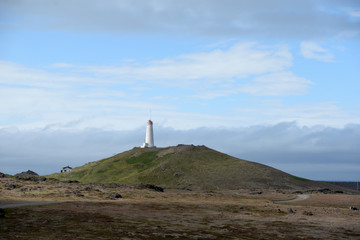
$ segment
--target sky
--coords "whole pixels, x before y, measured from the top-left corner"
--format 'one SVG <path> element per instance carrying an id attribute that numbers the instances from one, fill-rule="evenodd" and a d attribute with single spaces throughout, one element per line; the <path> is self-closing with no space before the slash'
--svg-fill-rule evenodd
<path id="1" fill-rule="evenodd" d="M 77 167 L 141 145 L 144 140 L 147 120 L 151 118 L 154 123 L 155 144 L 160 147 L 182 144 L 204 145 L 236 157 L 265 164 L 295 175 L 317 180 L 360 181 L 360 43 L 360 2 L 333 0 L 272 0 L 221 0 L 106 0 L 0 0 L 0 171 L 13 174 L 30 169 L 41 174 L 57 172 L 66 165 Z"/>

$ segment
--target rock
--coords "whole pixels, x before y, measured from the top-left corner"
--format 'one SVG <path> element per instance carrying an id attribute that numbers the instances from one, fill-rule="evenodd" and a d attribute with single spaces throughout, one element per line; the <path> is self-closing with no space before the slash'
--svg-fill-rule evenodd
<path id="1" fill-rule="evenodd" d="M 319 189 L 318 192 L 326 194 L 328 194 L 334 192 L 330 189 L 326 188 L 322 189 Z"/>
<path id="2" fill-rule="evenodd" d="M 113 193 L 109 195 L 109 197 L 111 200 L 115 200 L 123 197 L 119 194 L 117 193 Z"/>
<path id="3" fill-rule="evenodd" d="M 292 192 L 292 194 L 303 194 L 303 192 L 301 191 L 294 191 L 296 192 Z"/>
<path id="4" fill-rule="evenodd" d="M 4 173 L 0 172 L 0 178 L 5 178 L 6 176 Z"/>
<path id="5" fill-rule="evenodd" d="M 16 188 L 21 187 L 21 185 L 9 183 L 5 183 L 4 186 L 9 190 L 15 189 Z"/>
<path id="6" fill-rule="evenodd" d="M 287 211 L 290 213 L 294 214 L 295 213 L 297 212 L 295 211 L 291 208 L 290 207 Z"/>
<path id="7" fill-rule="evenodd" d="M 62 182 L 66 183 L 79 183 L 79 181 L 75 180 L 69 180 L 65 181 Z"/>
<path id="8" fill-rule="evenodd" d="M 5 216 L 5 210 L 2 208 L 0 208 L 0 218 L 4 218 Z"/>
<path id="9" fill-rule="evenodd" d="M 351 210 L 357 211 L 358 209 L 358 208 L 351 206 L 348 208 Z"/>
<path id="10" fill-rule="evenodd" d="M 182 174 L 178 173 L 174 173 L 173 176 L 174 178 L 175 176 L 175 178 L 180 176 Z"/>
<path id="11" fill-rule="evenodd" d="M 84 194 L 80 193 L 82 192 L 78 190 L 74 190 L 72 193 L 78 197 L 84 197 Z"/>
<path id="12" fill-rule="evenodd" d="M 160 192 L 164 192 L 164 189 L 161 187 L 151 184 L 141 184 L 140 187 L 143 188 L 154 190 Z"/>
<path id="13" fill-rule="evenodd" d="M 251 195 L 262 194 L 262 191 L 257 191 L 255 192 L 250 192 Z"/>
<path id="14" fill-rule="evenodd" d="M 23 180 L 38 181 L 46 181 L 46 178 L 38 175 L 38 174 L 30 170 L 27 170 L 29 171 L 19 173 L 15 175 L 15 178 L 19 180 Z"/>
<path id="15" fill-rule="evenodd" d="M 24 175 L 29 176 L 40 176 L 38 174 L 30 170 L 27 170 L 29 171 L 19 173 L 15 175 L 15 177 L 22 176 L 26 176 Z"/>
<path id="16" fill-rule="evenodd" d="M 313 216 L 313 213 L 310 211 L 305 211 L 304 210 L 303 215 Z"/>

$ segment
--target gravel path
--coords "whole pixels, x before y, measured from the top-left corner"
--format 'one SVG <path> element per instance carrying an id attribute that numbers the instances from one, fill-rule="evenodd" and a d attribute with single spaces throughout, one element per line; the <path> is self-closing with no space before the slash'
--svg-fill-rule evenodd
<path id="1" fill-rule="evenodd" d="M 305 200 L 311 198 L 311 194 L 300 194 L 302 195 L 297 195 L 294 199 L 286 200 L 277 200 L 273 202 L 275 203 L 288 203 L 300 201 Z"/>
<path id="2" fill-rule="evenodd" d="M 42 205 L 58 203 L 61 203 L 61 201 L 38 201 L 34 202 L 18 202 L 4 203 L 0 204 L 0 208 L 11 208 L 16 207 L 29 206 Z"/>

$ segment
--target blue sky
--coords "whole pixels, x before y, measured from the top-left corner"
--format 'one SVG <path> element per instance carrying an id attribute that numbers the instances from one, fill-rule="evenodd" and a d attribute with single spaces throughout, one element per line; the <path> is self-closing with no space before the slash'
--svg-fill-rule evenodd
<path id="1" fill-rule="evenodd" d="M 282 0 L 266 1 L 222 1 L 124 0 L 54 1 L 2 0 L 0 7 L 0 140 L 5 142 L 0 149 L 0 160 L 2 171 L 12 173 L 22 170 L 19 166 L 34 168 L 41 173 L 55 172 L 63 164 L 80 165 L 141 144 L 145 125 L 151 109 L 153 119 L 160 138 L 154 139 L 163 146 L 185 143 L 205 144 L 232 155 L 267 164 L 288 172 L 314 179 L 359 180 L 360 162 L 360 109 L 359 84 L 360 68 L 360 3 L 356 1 L 286 1 Z M 79 154 L 70 145 L 68 155 L 58 155 L 63 150 L 66 138 L 73 138 Z M 84 136 L 106 136 L 111 139 L 99 142 L 94 146 Z M 44 148 L 53 149 L 49 155 L 44 154 Z M 334 169 L 342 171 L 334 175 Z M 178 139 L 173 133 L 181 134 Z M 280 140 L 277 132 L 281 132 Z"/>

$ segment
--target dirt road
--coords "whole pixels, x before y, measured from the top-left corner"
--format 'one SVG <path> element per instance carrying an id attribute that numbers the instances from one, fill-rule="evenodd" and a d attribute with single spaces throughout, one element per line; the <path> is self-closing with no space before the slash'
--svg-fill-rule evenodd
<path id="1" fill-rule="evenodd" d="M 4 203 L 0 203 L 0 208 L 11 208 L 16 207 L 29 206 L 42 205 L 58 203 L 61 203 L 61 201 L 38 201 L 34 202 L 16 202 Z"/>
<path id="2" fill-rule="evenodd" d="M 300 194 L 302 195 L 297 195 L 294 199 L 286 200 L 277 200 L 273 202 L 275 203 L 288 203 L 300 201 L 305 200 L 311 198 L 311 194 Z"/>

